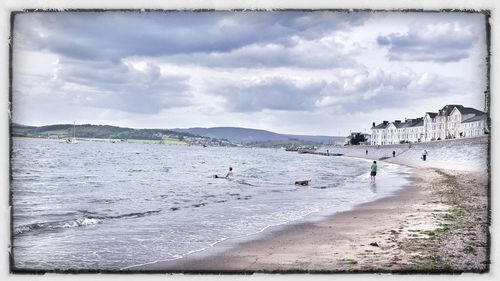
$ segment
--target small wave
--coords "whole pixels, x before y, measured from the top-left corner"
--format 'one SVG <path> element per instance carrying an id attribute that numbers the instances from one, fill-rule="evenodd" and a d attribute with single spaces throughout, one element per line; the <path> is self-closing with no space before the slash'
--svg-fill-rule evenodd
<path id="1" fill-rule="evenodd" d="M 84 215 L 96 215 L 97 213 L 91 211 L 85 210 L 79 210 L 77 211 Z"/>
<path id="2" fill-rule="evenodd" d="M 249 183 L 243 180 L 237 180 L 236 182 L 240 184 L 251 186 L 256 186 L 254 185 Z"/>
<path id="3" fill-rule="evenodd" d="M 65 223 L 62 227 L 64 228 L 68 228 L 82 226 L 93 225 L 97 224 L 101 222 L 101 220 L 93 218 L 89 218 L 85 217 L 84 218 L 80 218 L 70 222 Z"/>
<path id="4" fill-rule="evenodd" d="M 70 220 L 66 220 L 50 222 L 43 222 L 24 225 L 14 228 L 14 235 L 20 235 L 35 231 L 41 232 L 50 231 L 56 231 L 61 229 L 78 227 L 83 226 L 87 226 L 99 224 L 107 220 L 111 219 L 132 218 L 137 218 L 158 213 L 161 211 L 159 210 L 141 212 L 129 213 L 120 215 L 112 216 L 102 216 L 95 213 L 84 210 L 81 210 L 78 212 L 86 214 L 85 216 L 78 218 Z"/>
<path id="5" fill-rule="evenodd" d="M 108 219 L 112 219 L 129 218 L 135 218 L 142 217 L 158 213 L 161 211 L 159 210 L 153 210 L 155 211 L 138 212 L 125 214 L 114 216 L 106 216 L 102 218 Z"/>
<path id="6" fill-rule="evenodd" d="M 45 231 L 57 231 L 58 229 L 79 227 L 82 226 L 96 225 L 102 222 L 102 220 L 95 218 L 85 217 L 81 217 L 83 218 L 78 218 L 73 220 L 50 222 L 46 222 L 36 223 L 19 226 L 14 229 L 14 234 L 19 235 L 24 234 L 29 232 L 38 231 L 42 232 Z"/>
<path id="7" fill-rule="evenodd" d="M 193 204 L 192 207 L 198 208 L 199 207 L 204 206 L 208 203 L 204 203 L 203 201 L 203 203 Z"/>
<path id="8" fill-rule="evenodd" d="M 128 218 L 137 218 L 146 216 L 158 213 L 161 211 L 159 210 L 155 210 L 153 211 L 139 212 L 129 213 L 112 216 L 103 215 L 99 215 L 95 213 L 92 213 L 95 215 L 91 215 L 87 217 L 92 218 L 103 220 L 115 219 Z"/>
<path id="9" fill-rule="evenodd" d="M 128 172 L 145 172 L 145 170 L 139 169 L 132 169 L 128 170 Z"/>
<path id="10" fill-rule="evenodd" d="M 120 201 L 120 199 L 94 199 L 89 201 L 90 203 L 105 204 L 109 204 L 114 203 L 118 201 Z"/>

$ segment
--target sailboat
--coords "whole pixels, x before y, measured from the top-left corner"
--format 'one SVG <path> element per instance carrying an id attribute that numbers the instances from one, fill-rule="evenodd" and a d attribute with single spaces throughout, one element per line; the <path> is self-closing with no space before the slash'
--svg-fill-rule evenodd
<path id="1" fill-rule="evenodd" d="M 74 144 L 78 143 L 75 136 L 76 136 L 76 125 L 74 121 L 73 136 L 71 139 L 69 137 L 66 141 L 66 143 L 70 144 Z"/>

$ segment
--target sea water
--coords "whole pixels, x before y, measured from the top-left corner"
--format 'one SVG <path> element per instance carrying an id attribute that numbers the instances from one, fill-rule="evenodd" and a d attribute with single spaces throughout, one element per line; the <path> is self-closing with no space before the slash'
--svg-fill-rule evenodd
<path id="1" fill-rule="evenodd" d="M 12 142 L 11 166 L 12 242 L 13 266 L 17 269 L 44 270 L 119 270 L 150 263 L 179 259 L 189 254 L 210 248 L 225 240 L 250 238 L 272 226 L 312 219 L 315 214 L 331 214 L 349 209 L 358 204 L 389 195 L 403 186 L 409 174 L 409 168 L 380 162 L 376 186 L 371 184 L 369 175 L 371 160 L 304 154 L 273 149 L 183 146 L 133 143 L 115 143 L 82 141 L 77 144 L 67 144 L 61 141 L 14 138 Z M 215 174 L 225 176 L 230 165 L 235 175 L 229 179 L 214 179 Z M 294 180 L 311 180 L 309 187 L 294 186 Z"/>

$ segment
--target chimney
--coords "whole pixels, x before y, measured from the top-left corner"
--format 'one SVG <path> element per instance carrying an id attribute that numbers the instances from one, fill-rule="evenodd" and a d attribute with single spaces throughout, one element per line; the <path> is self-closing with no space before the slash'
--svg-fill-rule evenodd
<path id="1" fill-rule="evenodd" d="M 375 127 L 375 122 L 373 122 L 372 125 L 372 127 Z"/>
<path id="2" fill-rule="evenodd" d="M 388 121 L 385 121 L 384 119 L 383 123 L 384 125 L 388 124 Z"/>

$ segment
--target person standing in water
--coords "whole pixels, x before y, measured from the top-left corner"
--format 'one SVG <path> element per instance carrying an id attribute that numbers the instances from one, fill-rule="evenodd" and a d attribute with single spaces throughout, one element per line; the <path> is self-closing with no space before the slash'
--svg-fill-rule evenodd
<path id="1" fill-rule="evenodd" d="M 233 168 L 231 167 L 229 167 L 229 170 L 225 177 L 227 178 L 231 176 L 232 178 L 233 174 L 233 171 L 232 173 Z"/>
<path id="2" fill-rule="evenodd" d="M 373 161 L 373 164 L 371 166 L 371 174 L 370 172 L 371 178 L 371 182 L 375 183 L 375 178 L 377 171 L 377 166 L 376 161 Z"/>

